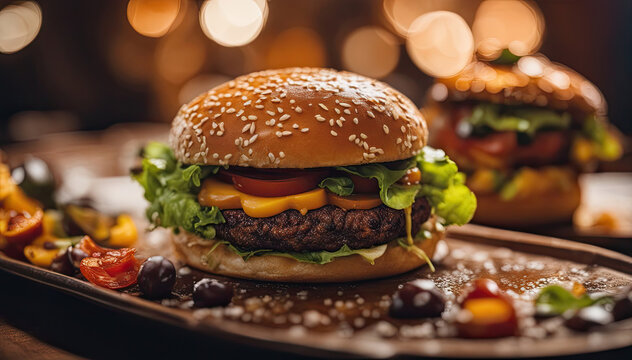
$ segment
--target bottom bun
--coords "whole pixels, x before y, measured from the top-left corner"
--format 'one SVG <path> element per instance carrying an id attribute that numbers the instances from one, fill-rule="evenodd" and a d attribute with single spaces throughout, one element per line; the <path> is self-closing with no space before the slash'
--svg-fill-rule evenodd
<path id="1" fill-rule="evenodd" d="M 326 264 L 317 264 L 301 262 L 289 258 L 270 255 L 254 256 L 245 261 L 237 254 L 224 245 L 219 245 L 207 258 L 207 254 L 216 241 L 207 241 L 185 231 L 181 231 L 173 236 L 173 241 L 178 254 L 187 264 L 198 269 L 216 274 L 240 278 L 269 281 L 284 282 L 310 282 L 314 283 L 333 282 L 345 282 L 385 277 L 404 273 L 424 265 L 425 261 L 394 242 L 389 243 L 387 249 L 383 255 L 375 260 L 373 266 L 359 255 L 353 255 L 337 258 Z M 434 232 L 431 238 L 425 240 L 417 245 L 432 259 L 438 241 L 443 238 L 444 232 Z"/>
<path id="2" fill-rule="evenodd" d="M 514 199 L 507 201 L 502 199 L 496 195 L 477 195 L 477 209 L 472 222 L 495 226 L 525 227 L 528 226 L 550 224 L 571 221 L 574 213 L 580 204 L 581 194 L 578 183 L 575 181 L 567 191 L 524 198 Z"/>

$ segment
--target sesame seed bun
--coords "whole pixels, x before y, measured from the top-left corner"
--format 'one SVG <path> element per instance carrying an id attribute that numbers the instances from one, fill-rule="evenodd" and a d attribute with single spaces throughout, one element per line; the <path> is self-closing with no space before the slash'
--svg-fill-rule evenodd
<path id="1" fill-rule="evenodd" d="M 605 116 L 607 111 L 606 102 L 601 92 L 587 79 L 573 70 L 563 65 L 552 62 L 542 55 L 534 55 L 521 58 L 517 63 L 510 65 L 497 65 L 480 61 L 476 61 L 470 64 L 458 74 L 449 78 L 438 79 L 429 92 L 429 100 L 436 102 L 473 100 L 512 105 L 524 104 L 562 110 L 577 111 L 586 114 L 594 113 L 600 116 Z"/>
<path id="2" fill-rule="evenodd" d="M 579 185 L 576 180 L 567 191 L 561 191 L 553 193 L 542 194 L 508 200 L 503 200 L 496 194 L 477 195 L 477 208 L 472 222 L 495 226 L 526 227 L 537 225 L 551 224 L 571 221 L 574 213 L 580 204 L 581 196 Z"/>
<path id="3" fill-rule="evenodd" d="M 384 162 L 404 159 L 416 155 L 426 143 L 427 127 L 422 115 L 411 101 L 399 92 L 381 82 L 351 73 L 319 68 L 291 68 L 287 69 L 263 71 L 242 76 L 202 94 L 181 108 L 173 122 L 169 140 L 177 158 L 185 164 L 198 164 L 242 166 L 261 168 L 306 168 Z"/>
<path id="4" fill-rule="evenodd" d="M 265 281 L 321 283 L 328 282 L 346 282 L 386 277 L 404 273 L 424 265 L 425 261 L 393 242 L 389 243 L 386 252 L 371 265 L 359 255 L 353 255 L 337 258 L 330 263 L 322 264 L 305 263 L 289 258 L 269 255 L 259 256 L 254 256 L 245 261 L 241 257 L 224 245 L 219 245 L 208 257 L 207 254 L 216 242 L 202 239 L 185 231 L 180 231 L 179 234 L 173 234 L 173 240 L 177 253 L 183 261 L 189 265 L 204 271 L 227 276 Z M 444 238 L 444 232 L 435 231 L 430 238 L 417 245 L 431 258 L 434 254 L 438 241 Z"/>

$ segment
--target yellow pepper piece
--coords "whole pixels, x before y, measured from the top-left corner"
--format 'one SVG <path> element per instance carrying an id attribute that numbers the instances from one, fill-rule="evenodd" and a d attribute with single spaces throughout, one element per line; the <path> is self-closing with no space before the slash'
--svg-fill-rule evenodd
<path id="1" fill-rule="evenodd" d="M 135 225 L 132 219 L 129 215 L 124 214 L 117 216 L 117 221 L 116 225 L 111 228 L 110 231 L 109 245 L 115 247 L 132 247 L 135 243 L 138 237 L 138 233 Z"/>
<path id="2" fill-rule="evenodd" d="M 33 264 L 37 266 L 48 268 L 59 253 L 59 249 L 46 249 L 40 245 L 27 245 L 24 249 L 24 254 L 27 259 Z"/>

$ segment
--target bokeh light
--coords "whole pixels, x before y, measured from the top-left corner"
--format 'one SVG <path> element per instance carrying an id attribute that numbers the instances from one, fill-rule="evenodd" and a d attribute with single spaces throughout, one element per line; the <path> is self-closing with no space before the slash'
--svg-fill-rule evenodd
<path id="1" fill-rule="evenodd" d="M 373 26 L 365 26 L 357 29 L 350 33 L 344 41 L 342 51 L 342 60 L 345 68 L 360 74 L 375 78 L 381 78 L 389 74 L 396 66 L 399 60 L 400 53 L 398 40 L 394 35 L 382 28 Z"/>
<path id="2" fill-rule="evenodd" d="M 540 47 L 544 30 L 544 19 L 536 3 L 519 0 L 489 0 L 482 3 L 477 10 L 472 29 L 478 54 L 483 59 L 493 60 L 499 56 L 503 49 L 508 49 L 515 55 L 522 56 L 534 53 Z"/>
<path id="3" fill-rule="evenodd" d="M 137 32 L 145 36 L 152 37 L 161 37 L 171 30 L 179 13 L 181 5 L 181 0 L 130 0 L 127 7 L 127 17 L 130 24 Z"/>
<path id="4" fill-rule="evenodd" d="M 325 46 L 321 37 L 314 31 L 308 28 L 300 27 L 295 27 L 286 30 L 277 35 L 267 48 L 266 55 L 266 68 L 282 68 L 294 66 L 304 66 L 321 67 L 325 66 L 326 58 L 326 53 Z"/>
<path id="5" fill-rule="evenodd" d="M 267 2 L 264 0 L 208 0 L 204 2 L 200 11 L 200 24 L 206 36 L 215 41 L 221 45 L 231 47 L 246 45 L 255 39 L 261 31 L 266 20 L 268 11 Z"/>
<path id="6" fill-rule="evenodd" d="M 38 4 L 32 1 L 27 1 L 9 5 L 0 10 L 0 52 L 7 54 L 14 53 L 22 49 L 34 40 L 39 32 L 42 22 L 42 13 Z"/>
<path id="7" fill-rule="evenodd" d="M 460 71 L 471 61 L 474 51 L 474 40 L 470 29 L 465 20 L 455 13 L 446 11 L 438 11 L 424 14 L 416 19 L 410 27 L 409 36 L 406 43 L 408 52 L 411 58 L 420 69 L 429 75 L 437 77 L 448 77 L 454 75 Z"/>
<path id="8" fill-rule="evenodd" d="M 400 35 L 406 37 L 410 27 L 416 18 L 426 13 L 441 10 L 455 12 L 464 18 L 467 22 L 471 24 L 475 10 L 481 0 L 383 0 L 383 9 L 387 19 L 392 26 Z"/>

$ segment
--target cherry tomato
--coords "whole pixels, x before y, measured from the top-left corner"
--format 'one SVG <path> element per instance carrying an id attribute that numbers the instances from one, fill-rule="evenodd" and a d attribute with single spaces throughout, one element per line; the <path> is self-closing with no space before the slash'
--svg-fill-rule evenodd
<path id="1" fill-rule="evenodd" d="M 18 246 L 24 246 L 29 244 L 38 236 L 42 234 L 42 229 L 43 211 L 38 208 L 35 212 L 31 214 L 25 211 L 15 213 L 10 216 L 5 230 L 0 235 L 5 238 L 8 243 Z"/>
<path id="2" fill-rule="evenodd" d="M 379 186 L 377 180 L 370 178 L 366 178 L 351 174 L 346 175 L 351 179 L 354 185 L 354 193 L 368 193 L 375 194 L 379 192 Z"/>
<path id="3" fill-rule="evenodd" d="M 84 277 L 93 284 L 111 289 L 117 289 L 127 287 L 135 283 L 136 284 L 140 263 L 134 256 L 136 249 L 132 248 L 112 249 L 108 249 L 100 247 L 93 242 L 90 238 L 86 236 L 80 241 L 79 248 L 90 255 L 81 260 L 80 270 Z"/>
<path id="4" fill-rule="evenodd" d="M 256 171 L 234 170 L 220 170 L 220 179 L 226 181 L 228 178 L 238 190 L 251 195 L 267 197 L 275 197 L 291 195 L 306 192 L 315 189 L 323 178 L 327 176 L 328 171 L 324 170 L 306 170 L 302 171 L 282 170 L 264 170 Z"/>
<path id="5" fill-rule="evenodd" d="M 330 204 L 337 206 L 344 209 L 369 209 L 377 207 L 381 205 L 382 201 L 378 195 L 366 194 L 354 194 L 347 196 L 339 196 L 332 193 L 328 193 L 328 199 Z"/>
<path id="6" fill-rule="evenodd" d="M 470 338 L 493 338 L 516 335 L 518 329 L 518 323 L 515 309 L 511 298 L 506 294 L 500 290 L 497 283 L 490 279 L 480 278 L 473 282 L 461 303 L 461 310 L 457 318 L 457 326 L 460 336 Z"/>
<path id="7" fill-rule="evenodd" d="M 415 167 L 410 169 L 406 171 L 406 174 L 397 182 L 406 185 L 415 185 L 420 183 L 421 179 L 421 172 L 419 168 Z"/>

